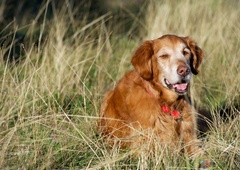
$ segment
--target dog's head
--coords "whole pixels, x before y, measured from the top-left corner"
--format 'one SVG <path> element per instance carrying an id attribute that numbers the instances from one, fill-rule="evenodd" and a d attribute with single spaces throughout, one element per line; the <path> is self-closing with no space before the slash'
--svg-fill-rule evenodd
<path id="1" fill-rule="evenodd" d="M 132 63 L 137 72 L 139 73 L 142 78 L 148 81 L 153 81 L 158 84 L 166 88 L 175 91 L 178 95 L 186 94 L 192 73 L 196 75 L 199 71 L 199 67 L 201 63 L 204 56 L 202 49 L 197 46 L 196 42 L 187 37 L 180 37 L 173 35 L 165 35 L 157 39 L 150 41 L 146 41 L 137 49 L 132 58 Z"/>

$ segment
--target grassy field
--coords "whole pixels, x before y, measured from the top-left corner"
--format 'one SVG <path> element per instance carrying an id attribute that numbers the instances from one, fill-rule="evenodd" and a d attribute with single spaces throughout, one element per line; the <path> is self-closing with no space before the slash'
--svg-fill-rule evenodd
<path id="1" fill-rule="evenodd" d="M 39 26 L 33 21 L 24 26 L 19 26 L 13 22 L 9 23 L 2 32 L 1 42 L 8 36 L 9 46 L 2 44 L 0 56 L 0 169 L 102 169 L 195 169 L 192 161 L 186 157 L 180 157 L 177 153 L 165 155 L 160 151 L 148 157 L 143 154 L 139 158 L 135 158 L 130 151 L 121 151 L 116 147 L 109 149 L 98 135 L 96 129 L 98 118 L 98 112 L 101 101 L 105 92 L 113 88 L 119 78 L 128 70 L 132 69 L 130 59 L 133 52 L 143 40 L 156 38 L 168 33 L 192 37 L 204 49 L 206 56 L 199 75 L 193 78 L 191 89 L 191 97 L 195 105 L 208 108 L 213 116 L 213 121 L 211 129 L 205 137 L 201 138 L 208 157 L 212 159 L 214 164 L 214 169 L 231 170 L 240 169 L 240 124 L 239 115 L 240 91 L 240 3 L 236 0 L 169 1 L 165 0 L 157 1 L 152 0 L 142 4 L 138 13 L 133 13 L 127 7 L 120 10 L 128 17 L 116 17 L 119 13 L 110 12 L 87 20 L 89 13 L 81 20 L 75 19 L 74 12 L 79 9 L 65 7 L 53 10 L 53 16 L 50 20 L 46 16 L 46 7 L 52 3 L 43 5 L 36 20 L 41 16 L 42 20 Z M 26 30 L 25 42 L 21 44 L 21 60 L 15 62 L 11 60 L 11 52 L 16 41 L 16 34 L 22 30 Z M 219 112 L 219 107 L 227 107 L 235 117 L 227 120 L 222 119 Z M 37 41 L 32 41 L 36 36 L 35 31 L 38 30 Z M 121 30 L 126 23 L 128 26 L 126 30 Z M 8 32 L 9 27 L 13 30 Z"/>

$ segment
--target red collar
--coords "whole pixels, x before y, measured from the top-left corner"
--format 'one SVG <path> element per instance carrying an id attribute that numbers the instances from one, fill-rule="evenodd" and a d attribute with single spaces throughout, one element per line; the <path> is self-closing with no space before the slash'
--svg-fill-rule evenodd
<path id="1" fill-rule="evenodd" d="M 174 119 L 178 121 L 182 119 L 182 117 L 180 111 L 176 110 L 177 109 L 171 110 L 171 108 L 165 104 L 164 104 L 160 106 L 162 107 L 161 108 L 164 113 L 171 115 Z"/>
<path id="2" fill-rule="evenodd" d="M 171 115 L 174 119 L 178 121 L 182 119 L 182 117 L 180 111 L 176 110 L 177 109 L 172 110 L 170 107 L 165 104 L 161 105 L 160 104 L 162 111 L 166 114 L 167 114 Z M 147 83 L 145 82 L 144 81 L 144 86 L 148 94 L 149 93 L 152 97 L 156 97 L 150 89 Z"/>

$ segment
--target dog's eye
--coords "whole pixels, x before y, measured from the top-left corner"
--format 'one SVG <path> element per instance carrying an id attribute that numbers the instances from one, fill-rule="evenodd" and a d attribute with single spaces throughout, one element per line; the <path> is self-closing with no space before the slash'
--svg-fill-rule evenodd
<path id="1" fill-rule="evenodd" d="M 190 50 L 188 48 L 184 48 L 183 53 L 184 56 L 189 56 L 190 54 Z"/>
<path id="2" fill-rule="evenodd" d="M 161 58 L 168 58 L 170 56 L 168 54 L 164 54 L 159 56 Z"/>

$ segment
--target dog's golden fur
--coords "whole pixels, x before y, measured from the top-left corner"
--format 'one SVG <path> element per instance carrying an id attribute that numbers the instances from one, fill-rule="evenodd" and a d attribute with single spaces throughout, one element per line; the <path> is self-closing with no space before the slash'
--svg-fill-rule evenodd
<path id="1" fill-rule="evenodd" d="M 166 35 L 151 41 L 146 41 L 137 49 L 132 58 L 132 63 L 135 69 L 126 73 L 123 77 L 117 84 L 114 90 L 107 92 L 101 106 L 101 120 L 99 124 L 99 131 L 110 143 L 118 141 L 122 147 L 128 147 L 133 148 L 142 145 L 142 142 L 147 140 L 147 136 L 138 134 L 145 133 L 153 132 L 155 138 L 158 138 L 161 144 L 166 144 L 171 147 L 177 147 L 180 143 L 185 149 L 189 155 L 193 155 L 202 156 L 203 154 L 196 135 L 196 112 L 188 101 L 186 96 L 191 74 L 198 74 L 200 65 L 204 56 L 202 49 L 198 47 L 194 41 L 187 37 L 181 37 L 173 35 Z M 164 104 L 171 110 L 176 110 L 181 113 L 181 117 L 177 119 L 166 113 L 161 108 Z"/>

